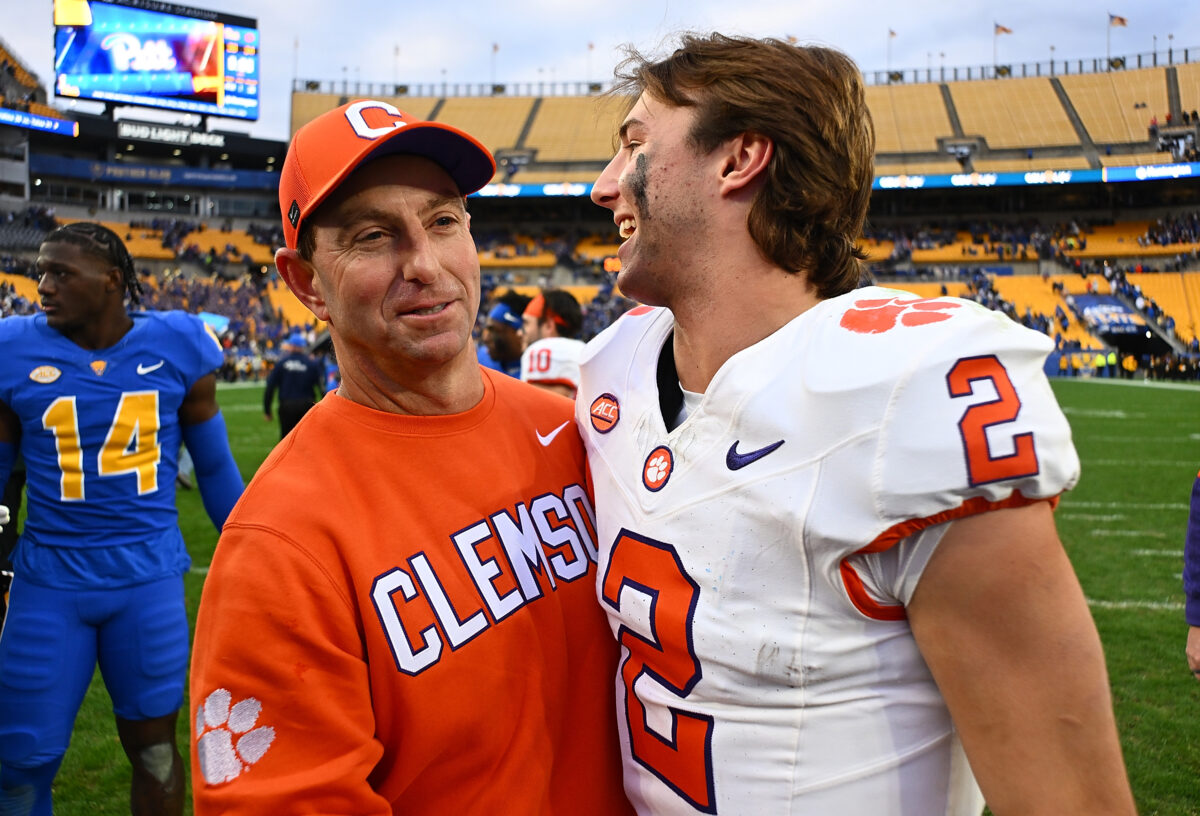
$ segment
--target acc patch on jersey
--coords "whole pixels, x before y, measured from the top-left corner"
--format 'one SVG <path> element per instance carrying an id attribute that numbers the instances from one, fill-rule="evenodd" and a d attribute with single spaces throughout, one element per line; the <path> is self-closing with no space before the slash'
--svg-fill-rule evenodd
<path id="1" fill-rule="evenodd" d="M 595 399 L 590 406 L 590 421 L 594 429 L 599 433 L 607 433 L 613 429 L 619 420 L 620 412 L 619 402 L 615 396 L 609 393 L 604 393 Z"/>
<path id="2" fill-rule="evenodd" d="M 32 370 L 28 375 L 30 380 L 43 384 L 47 384 L 52 383 L 61 377 L 62 373 L 58 368 L 50 365 L 42 365 Z"/>

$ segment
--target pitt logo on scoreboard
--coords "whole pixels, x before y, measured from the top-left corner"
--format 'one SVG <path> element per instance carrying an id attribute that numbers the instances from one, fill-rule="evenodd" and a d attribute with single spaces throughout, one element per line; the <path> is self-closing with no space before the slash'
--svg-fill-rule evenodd
<path id="1" fill-rule="evenodd" d="M 446 647 L 455 651 L 521 608 L 558 589 L 560 584 L 582 579 L 591 584 L 598 556 L 595 540 L 595 514 L 583 485 L 571 484 L 558 493 L 549 493 L 491 514 L 448 536 L 452 546 L 429 548 L 378 575 L 371 586 L 371 599 L 399 672 L 414 676 L 439 662 Z"/>

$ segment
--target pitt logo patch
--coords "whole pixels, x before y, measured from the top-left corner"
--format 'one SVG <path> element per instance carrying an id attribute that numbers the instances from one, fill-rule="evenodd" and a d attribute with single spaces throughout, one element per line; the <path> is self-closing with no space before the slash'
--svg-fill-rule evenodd
<path id="1" fill-rule="evenodd" d="M 29 377 L 32 381 L 44 384 L 52 383 L 60 377 L 62 372 L 54 366 L 44 365 L 36 368 L 30 372 Z"/>
<path id="2" fill-rule="evenodd" d="M 660 445 L 649 454 L 643 468 L 642 480 L 645 487 L 652 492 L 656 492 L 662 489 L 668 481 L 673 470 L 673 455 L 669 448 Z"/>
<path id="3" fill-rule="evenodd" d="M 96 360 L 89 364 L 91 368 L 97 376 L 103 375 L 107 367 L 107 362 L 102 360 Z"/>
<path id="4" fill-rule="evenodd" d="M 620 410 L 617 398 L 612 394 L 604 393 L 594 400 L 590 408 L 590 421 L 593 428 L 600 433 L 607 433 L 613 429 L 619 420 Z"/>

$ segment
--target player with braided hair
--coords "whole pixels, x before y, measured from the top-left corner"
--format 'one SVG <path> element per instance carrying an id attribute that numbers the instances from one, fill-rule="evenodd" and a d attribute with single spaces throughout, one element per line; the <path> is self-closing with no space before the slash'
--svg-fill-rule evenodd
<path id="1" fill-rule="evenodd" d="M 75 716 L 98 663 L 112 702 L 120 741 L 133 766 L 132 813 L 181 814 L 184 800 L 184 767 L 175 744 L 175 724 L 186 677 L 189 637 L 182 576 L 191 564 L 177 521 L 174 486 L 181 440 L 193 457 L 202 498 L 212 522 L 220 528 L 243 488 L 215 397 L 215 372 L 223 359 L 218 341 L 198 318 L 179 312 L 128 312 L 125 295 L 138 302 L 140 291 L 129 253 L 120 238 L 102 225 L 76 222 L 52 231 L 41 245 L 37 262 L 41 314 L 0 320 L 0 483 L 5 482 L 19 452 L 26 464 L 28 513 L 16 550 L 8 614 L 0 640 L 0 813 L 51 814 L 51 784 L 67 747 Z"/>
<path id="2" fill-rule="evenodd" d="M 72 244 L 97 257 L 110 263 L 121 271 L 122 281 L 131 301 L 135 304 L 140 304 L 143 290 L 134 268 L 132 256 L 120 238 L 112 231 L 101 224 L 93 222 L 73 222 L 60 227 L 48 234 L 45 243 L 58 242 Z"/>

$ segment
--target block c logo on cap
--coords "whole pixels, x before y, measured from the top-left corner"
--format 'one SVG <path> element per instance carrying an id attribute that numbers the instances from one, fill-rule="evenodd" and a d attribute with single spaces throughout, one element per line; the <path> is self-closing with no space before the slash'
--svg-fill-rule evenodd
<path id="1" fill-rule="evenodd" d="M 403 119 L 403 114 L 394 106 L 385 102 L 372 100 L 365 100 L 349 105 L 345 112 L 345 116 L 355 133 L 362 138 L 372 140 L 379 138 L 407 124 Z M 380 127 L 370 127 L 364 118 L 363 110 L 378 109 L 395 118 L 390 124 Z"/>

